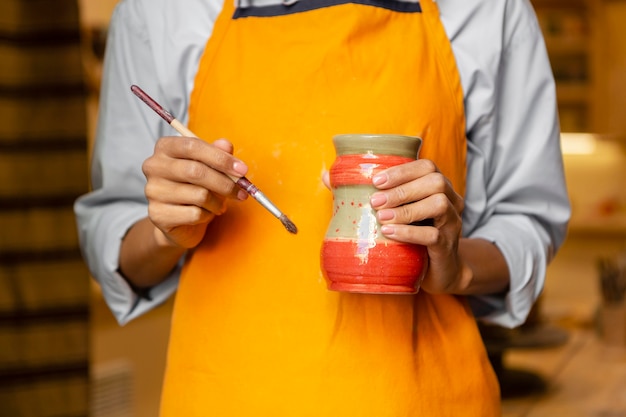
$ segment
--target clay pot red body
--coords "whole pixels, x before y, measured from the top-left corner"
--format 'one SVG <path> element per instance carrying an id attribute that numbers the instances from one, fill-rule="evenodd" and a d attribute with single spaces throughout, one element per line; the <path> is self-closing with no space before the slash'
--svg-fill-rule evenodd
<path id="1" fill-rule="evenodd" d="M 409 294 L 417 292 L 428 265 L 427 251 L 424 246 L 408 244 L 389 239 L 382 235 L 375 213 L 370 204 L 370 197 L 376 190 L 372 183 L 372 177 L 384 169 L 416 159 L 422 142 L 420 138 L 400 135 L 338 135 L 333 138 L 337 156 L 330 170 L 330 182 L 333 195 L 333 216 L 328 226 L 321 250 L 321 268 L 329 290 L 365 293 L 382 293 Z"/>

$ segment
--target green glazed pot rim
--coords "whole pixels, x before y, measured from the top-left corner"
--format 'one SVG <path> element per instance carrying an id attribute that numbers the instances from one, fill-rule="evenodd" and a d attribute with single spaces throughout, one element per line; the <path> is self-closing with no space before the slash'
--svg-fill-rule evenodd
<path id="1" fill-rule="evenodd" d="M 402 156 L 416 159 L 422 144 L 422 138 L 415 136 L 411 136 L 395 134 L 340 134 L 333 137 L 333 141 L 337 155 L 358 154 L 369 154 Z"/>

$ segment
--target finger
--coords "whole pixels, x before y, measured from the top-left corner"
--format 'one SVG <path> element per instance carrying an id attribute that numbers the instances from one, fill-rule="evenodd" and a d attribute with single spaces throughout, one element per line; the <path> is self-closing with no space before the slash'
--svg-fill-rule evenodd
<path id="1" fill-rule="evenodd" d="M 160 203 L 156 203 L 148 205 L 148 213 L 149 217 L 154 224 L 162 230 L 167 231 L 180 226 L 197 225 L 210 222 L 215 216 L 215 214 L 195 205 L 176 205 Z"/>
<path id="2" fill-rule="evenodd" d="M 145 193 L 148 199 L 152 203 L 158 202 L 162 204 L 173 205 L 183 205 L 187 206 L 192 205 L 202 208 L 208 211 L 219 215 L 224 213 L 226 209 L 225 198 L 212 192 L 203 187 L 191 184 L 182 184 L 169 181 L 151 181 L 146 184 Z"/>
<path id="3" fill-rule="evenodd" d="M 330 176 L 329 171 L 324 171 L 322 175 L 322 181 L 325 186 L 329 189 L 331 189 L 330 180 Z"/>
<path id="4" fill-rule="evenodd" d="M 225 139 L 221 138 L 222 139 L 218 139 L 212 143 L 212 145 L 230 154 L 233 154 L 234 148 L 233 144 L 229 141 Z"/>
<path id="5" fill-rule="evenodd" d="M 438 173 L 431 173 L 423 177 L 418 178 L 386 190 L 373 194 L 370 200 L 371 204 L 377 209 L 389 207 L 395 207 L 421 200 L 435 194 L 451 195 L 453 192 L 449 184 L 444 176 Z"/>
<path id="6" fill-rule="evenodd" d="M 428 226 L 419 227 L 403 224 L 388 224 L 381 226 L 381 233 L 387 237 L 394 240 L 407 243 L 428 246 L 434 245 L 439 241 L 440 231 L 436 227 Z"/>
<path id="7" fill-rule="evenodd" d="M 164 192 L 172 192 L 171 187 L 181 184 L 192 184 L 216 193 L 233 198 L 238 198 L 240 189 L 235 184 L 232 180 L 220 172 L 198 161 L 186 159 L 178 159 L 154 156 L 146 160 L 142 167 L 144 174 L 148 180 L 148 184 L 152 182 L 163 185 L 168 181 L 174 183 L 170 188 Z"/>
<path id="8" fill-rule="evenodd" d="M 385 224 L 381 226 L 381 233 L 386 237 L 398 241 L 415 244 L 423 245 L 429 247 L 429 254 L 438 253 L 443 250 L 444 251 L 449 250 L 450 245 L 454 244 L 460 233 L 461 227 L 460 219 L 456 219 L 452 217 L 446 220 L 443 224 L 437 224 L 436 219 L 434 225 L 426 225 L 418 226 L 410 224 Z"/>
<path id="9" fill-rule="evenodd" d="M 382 224 L 415 224 L 419 222 L 423 222 L 428 219 L 434 219 L 434 226 L 440 226 L 437 220 L 447 215 L 457 215 L 456 211 L 449 200 L 446 195 L 442 193 L 438 193 L 416 202 L 410 203 L 395 207 L 381 209 L 376 212 L 377 219 Z"/>
<path id="10" fill-rule="evenodd" d="M 381 209 L 391 207 L 395 207 L 421 200 L 431 195 L 442 193 L 450 200 L 457 211 L 462 211 L 464 206 L 464 202 L 461 196 L 455 192 L 449 180 L 442 174 L 438 172 L 430 172 L 423 176 L 415 177 L 421 173 L 417 172 L 412 172 L 413 180 L 410 175 L 408 182 L 402 183 L 392 188 L 382 190 L 373 194 L 370 199 L 371 206 L 377 209 Z M 394 180 L 401 178 L 407 178 L 402 176 L 394 176 Z"/>
<path id="11" fill-rule="evenodd" d="M 433 173 L 439 172 L 437 166 L 430 160 L 424 159 L 421 159 L 391 167 L 375 175 L 372 179 L 373 184 L 379 189 L 384 190 L 389 189 L 427 175 Z"/>
<path id="12" fill-rule="evenodd" d="M 157 143 L 155 147 L 155 153 L 163 153 L 171 158 L 180 159 L 196 160 L 218 171 L 230 176 L 239 177 L 245 176 L 248 169 L 244 162 L 233 156 L 229 151 L 232 151 L 232 144 L 223 139 L 218 140 L 216 145 L 208 143 L 198 138 L 184 137 L 162 137 Z"/>

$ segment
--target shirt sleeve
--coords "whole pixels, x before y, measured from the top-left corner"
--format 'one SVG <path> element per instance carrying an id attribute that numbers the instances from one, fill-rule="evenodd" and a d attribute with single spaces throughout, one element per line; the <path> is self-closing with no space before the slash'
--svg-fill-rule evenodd
<path id="1" fill-rule="evenodd" d="M 544 42 L 532 8 L 528 2 L 508 1 L 501 48 L 492 84 L 493 100 L 486 113 L 472 127 L 468 134 L 468 190 L 464 215 L 464 236 L 487 239 L 497 245 L 507 261 L 510 274 L 510 285 L 507 293 L 471 297 L 470 302 L 476 315 L 483 320 L 506 327 L 514 327 L 524 322 L 533 304 L 543 289 L 547 266 L 564 240 L 570 213 L 570 206 L 565 183 L 554 81 Z"/>
<path id="2" fill-rule="evenodd" d="M 93 191 L 78 199 L 75 206 L 80 242 L 84 257 L 92 275 L 101 287 L 104 298 L 120 324 L 126 323 L 165 301 L 176 290 L 183 259 L 163 283 L 140 293 L 134 291 L 119 273 L 119 253 L 121 242 L 130 227 L 140 219 L 147 217 L 147 203 L 144 192 L 145 180 L 142 170 L 142 162 L 153 153 L 155 144 L 159 137 L 178 134 L 132 93 L 130 87 L 135 83 L 178 118 L 183 124 L 187 123 L 189 99 L 198 65 L 222 5 L 221 0 L 186 0 L 183 8 L 180 1 L 164 0 L 121 0 L 116 6 L 110 22 L 103 72 L 97 129 L 91 164 L 91 179 Z"/>
<path id="3" fill-rule="evenodd" d="M 144 195 L 145 178 L 141 169 L 142 162 L 152 154 L 156 139 L 165 134 L 174 134 L 167 124 L 163 123 L 138 99 L 130 91 L 131 84 L 137 84 L 147 91 L 158 101 L 165 99 L 154 71 L 155 60 L 148 34 L 139 9 L 139 2 L 124 1 L 119 3 L 112 17 L 108 36 L 101 91 L 98 125 L 91 164 L 92 191 L 77 200 L 75 209 L 82 251 L 91 273 L 100 285 L 104 298 L 120 324 L 125 323 L 166 300 L 175 290 L 178 278 L 178 268 L 164 281 L 143 295 L 138 294 L 118 272 L 120 246 L 123 237 L 134 223 L 147 216 L 147 202 Z"/>

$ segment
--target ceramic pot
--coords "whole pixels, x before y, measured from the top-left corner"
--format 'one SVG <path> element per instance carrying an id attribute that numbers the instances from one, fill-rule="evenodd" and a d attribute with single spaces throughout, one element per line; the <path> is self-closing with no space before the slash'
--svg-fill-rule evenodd
<path id="1" fill-rule="evenodd" d="M 330 183 L 333 195 L 333 215 L 327 229 L 321 250 L 321 268 L 329 290 L 364 293 L 374 293 L 409 294 L 417 292 L 428 265 L 427 251 L 424 246 L 403 243 L 389 239 L 382 235 L 375 213 L 370 204 L 370 196 L 378 190 L 372 184 L 372 177 L 384 169 L 416 159 L 422 143 L 421 138 L 397 135 L 348 134 L 334 136 L 333 141 L 337 156 L 330 170 Z"/>

